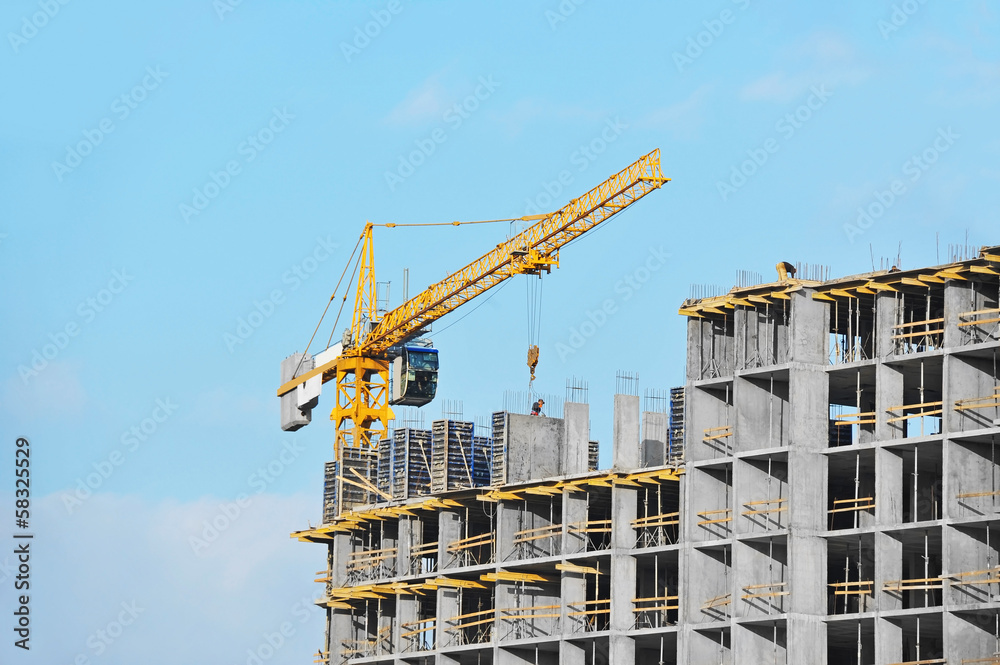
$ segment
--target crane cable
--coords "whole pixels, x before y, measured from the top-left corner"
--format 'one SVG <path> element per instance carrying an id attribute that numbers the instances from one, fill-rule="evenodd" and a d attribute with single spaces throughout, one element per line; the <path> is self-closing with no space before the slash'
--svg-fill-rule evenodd
<path id="1" fill-rule="evenodd" d="M 311 345 L 326 315 L 330 305 L 334 299 L 342 281 L 360 245 L 363 236 L 358 239 L 354 249 L 346 264 L 341 276 L 334 290 L 329 299 L 317 325 L 293 373 L 292 378 L 296 377 L 303 361 L 306 356 Z M 346 300 L 346 295 L 347 291 L 345 291 L 344 300 Z M 336 321 L 334 325 L 334 331 L 336 328 Z M 340 312 L 338 312 L 338 319 L 339 321 Z M 328 340 L 327 348 L 330 346 Z M 350 283 L 347 287 L 349 291 Z M 343 307 L 343 302 L 341 306 L 341 311 Z"/>
<path id="2" fill-rule="evenodd" d="M 334 324 L 331 329 L 331 333 L 327 345 L 328 349 L 332 341 L 332 338 L 337 328 L 338 323 L 347 299 L 347 296 L 353 284 L 353 276 L 358 273 L 357 267 L 360 263 L 363 252 L 358 254 L 357 260 L 355 262 L 355 269 L 351 271 L 351 276 L 348 284 L 345 290 L 343 298 L 336 318 Z"/>
<path id="3" fill-rule="evenodd" d="M 507 218 L 490 220 L 460 221 L 433 223 L 395 223 L 373 224 L 373 227 L 395 228 L 400 227 L 457 226 L 476 224 L 484 224 L 521 221 L 533 221 L 551 216 L 554 212 L 546 214 L 533 215 L 516 218 Z M 313 333 L 293 373 L 292 378 L 297 376 L 302 363 L 328 311 L 330 305 L 333 301 L 345 275 L 349 269 L 364 235 L 362 234 L 359 238 L 353 251 L 348 260 L 335 288 L 328 301 Z M 340 307 L 327 343 L 327 349 L 330 345 L 346 302 L 355 271 L 352 271 L 351 278 L 345 290 Z M 360 259 L 360 254 L 354 266 L 357 266 Z"/>
<path id="4" fill-rule="evenodd" d="M 531 275 L 526 275 L 526 292 L 528 335 L 528 345 L 527 364 L 530 370 L 530 377 L 528 386 L 529 396 L 532 392 L 532 388 L 535 377 L 535 371 L 539 358 L 539 349 L 538 344 L 540 333 L 540 324 L 542 304 L 543 286 L 540 273 L 536 285 L 532 285 Z"/>
<path id="5" fill-rule="evenodd" d="M 495 296 L 507 286 L 510 282 L 509 280 L 504 282 L 486 298 L 476 304 L 476 306 L 472 308 L 457 319 L 456 319 L 443 328 L 434 332 L 435 336 L 438 336 L 460 321 L 471 314 Z"/>
<path id="6" fill-rule="evenodd" d="M 523 217 L 473 221 L 458 221 L 431 223 L 395 223 L 373 224 L 376 227 L 394 228 L 399 227 L 417 227 L 440 226 L 455 226 L 477 224 L 484 224 L 521 221 L 535 221 L 549 217 L 556 213 L 547 213 L 545 214 L 523 216 Z"/>

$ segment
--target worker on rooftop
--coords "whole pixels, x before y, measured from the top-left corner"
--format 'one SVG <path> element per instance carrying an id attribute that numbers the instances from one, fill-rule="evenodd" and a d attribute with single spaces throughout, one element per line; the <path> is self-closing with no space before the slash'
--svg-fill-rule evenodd
<path id="1" fill-rule="evenodd" d="M 534 402 L 531 408 L 531 415 L 533 416 L 544 415 L 541 412 L 544 405 L 544 399 L 539 398 L 536 402 Z"/>

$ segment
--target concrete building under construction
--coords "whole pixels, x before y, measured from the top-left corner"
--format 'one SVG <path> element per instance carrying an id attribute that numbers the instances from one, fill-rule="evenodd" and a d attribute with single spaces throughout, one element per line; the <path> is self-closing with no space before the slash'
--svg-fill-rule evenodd
<path id="1" fill-rule="evenodd" d="M 726 294 L 689 300 L 679 308 L 687 323 L 686 386 L 643 404 L 632 381 L 622 381 L 613 406 L 612 469 L 598 470 L 584 391 L 568 391 L 561 419 L 498 411 L 486 428 L 445 418 L 430 429 L 399 427 L 376 453 L 355 452 L 329 467 L 324 524 L 293 536 L 328 546 L 328 568 L 321 573 L 328 622 L 319 662 L 389 665 L 641 664 L 1000 664 L 1000 457 L 995 445 L 1000 434 L 1000 246 L 943 266 L 818 280 L 803 279 L 781 263 L 777 282 L 737 287 Z"/>

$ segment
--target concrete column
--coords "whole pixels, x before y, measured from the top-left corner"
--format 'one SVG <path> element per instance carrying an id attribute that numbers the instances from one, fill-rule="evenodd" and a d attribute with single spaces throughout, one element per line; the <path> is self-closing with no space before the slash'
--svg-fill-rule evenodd
<path id="1" fill-rule="evenodd" d="M 876 439 L 882 441 L 890 441 L 897 438 L 902 438 L 905 431 L 905 421 L 888 422 L 889 417 L 894 417 L 886 411 L 890 407 L 898 406 L 904 404 L 903 389 L 903 374 L 894 368 L 881 363 L 876 366 Z"/>
<path id="2" fill-rule="evenodd" d="M 563 446 L 562 473 L 566 475 L 574 475 L 588 472 L 589 452 L 589 404 L 566 402 L 564 406 L 564 429 L 565 441 Z"/>
<path id="3" fill-rule="evenodd" d="M 791 305 L 788 361 L 823 365 L 828 363 L 829 324 L 829 307 L 827 303 L 812 299 L 813 289 L 804 288 L 791 294 Z"/>
<path id="4" fill-rule="evenodd" d="M 584 574 L 575 572 L 563 571 L 561 582 L 561 631 L 564 637 L 568 638 L 576 635 L 580 632 L 578 628 L 581 617 L 571 617 L 567 615 L 572 611 L 570 607 L 574 605 L 583 609 L 583 604 L 586 600 L 586 580 Z M 560 657 L 560 665 L 583 665 L 584 653 L 582 649 L 578 650 L 570 649 L 566 658 Z"/>
<path id="5" fill-rule="evenodd" d="M 895 293 L 891 292 L 881 292 L 875 295 L 876 311 L 875 333 L 876 335 L 875 356 L 884 360 L 893 354 L 895 345 L 892 337 L 894 333 L 893 327 L 896 323 L 897 307 Z"/>
<path id="6" fill-rule="evenodd" d="M 885 526 L 898 524 L 902 523 L 904 503 L 906 499 L 903 495 L 903 457 L 891 449 L 879 448 L 876 452 L 876 470 L 875 513 L 876 523 Z"/>
<path id="7" fill-rule="evenodd" d="M 352 550 L 351 538 L 349 534 L 341 533 L 335 533 L 333 536 L 333 542 L 330 547 L 331 555 L 330 569 L 332 586 L 337 587 L 342 587 L 347 585 L 347 563 Z"/>
<path id="8" fill-rule="evenodd" d="M 502 563 L 514 558 L 515 546 L 513 541 L 515 533 L 523 528 L 520 524 L 521 510 L 524 503 L 505 500 L 499 503 L 497 507 L 497 527 L 496 540 L 497 562 Z"/>
<path id="9" fill-rule="evenodd" d="M 958 327 L 960 313 L 973 310 L 970 301 L 968 285 L 957 280 L 947 280 L 944 287 L 944 298 L 943 347 L 960 347 L 963 334 Z"/>
<path id="10" fill-rule="evenodd" d="M 417 620 L 418 612 L 418 602 L 417 597 L 409 595 L 397 595 L 397 625 L 400 626 L 405 623 L 410 623 Z M 394 648 L 396 653 L 402 653 L 410 642 L 408 638 L 402 638 L 401 636 L 404 630 L 400 628 L 394 634 Z M 335 661 L 331 658 L 331 663 Z"/>
<path id="11" fill-rule="evenodd" d="M 633 488 L 617 486 L 612 489 L 612 548 L 624 550 L 630 550 L 635 547 L 636 539 L 636 533 L 632 523 L 637 518 L 637 491 Z"/>
<path id="12" fill-rule="evenodd" d="M 827 588 L 825 583 L 827 567 L 827 542 L 822 537 L 789 535 L 788 540 L 788 552 L 789 604 L 790 612 L 794 614 L 825 616 L 827 612 Z M 790 662 L 808 662 L 808 659 L 791 659 Z"/>
<path id="13" fill-rule="evenodd" d="M 610 598 L 610 619 L 609 662 L 614 663 L 634 663 L 635 653 L 634 641 L 625 635 L 621 634 L 632 629 L 634 622 L 633 604 L 632 600 L 636 589 L 636 560 L 627 553 L 635 546 L 635 531 L 631 524 L 637 513 L 637 497 L 634 489 L 616 486 L 612 491 L 612 544 Z"/>
<path id="14" fill-rule="evenodd" d="M 455 511 L 443 511 L 439 513 L 438 564 L 439 570 L 456 566 L 456 553 L 446 551 L 448 547 L 452 543 L 463 538 L 462 521 L 462 515 Z"/>
<path id="15" fill-rule="evenodd" d="M 615 394 L 614 399 L 613 445 L 613 469 L 620 471 L 632 471 L 639 468 L 639 440 L 640 436 L 639 401 L 639 396 Z"/>
<path id="16" fill-rule="evenodd" d="M 330 625 L 330 642 L 328 646 L 329 654 L 329 662 L 333 663 L 344 660 L 342 656 L 344 648 L 343 641 L 353 639 L 353 628 L 351 614 L 350 610 L 336 609 L 331 610 Z"/>
<path id="17" fill-rule="evenodd" d="M 876 610 L 883 611 L 902 609 L 901 595 L 897 593 L 881 591 L 884 582 L 902 579 L 902 542 L 887 534 L 875 533 L 875 578 Z M 899 662 L 899 657 L 895 660 L 886 662 Z"/>
<path id="18" fill-rule="evenodd" d="M 569 533 L 569 525 L 587 521 L 587 494 L 583 492 L 573 492 L 567 489 L 563 493 L 563 541 L 562 552 L 567 555 L 585 551 L 586 539 L 585 533 Z"/>
<path id="19" fill-rule="evenodd" d="M 662 466 L 667 463 L 668 416 L 664 413 L 650 412 L 642 412 L 642 434 L 640 466 L 644 468 Z"/>
<path id="20" fill-rule="evenodd" d="M 783 443 L 798 450 L 819 453 L 829 447 L 829 377 L 822 366 L 806 368 L 792 368 L 789 374 L 789 403 L 790 407 L 789 440 Z M 800 476 L 796 482 L 802 482 Z"/>
<path id="21" fill-rule="evenodd" d="M 826 663 L 827 643 L 827 627 L 821 616 L 806 616 L 798 614 L 789 614 L 786 624 L 787 648 L 786 655 L 786 662 L 790 664 L 821 663 Z"/>
<path id="22" fill-rule="evenodd" d="M 410 562 L 411 550 L 414 540 L 414 531 L 420 529 L 420 523 L 415 518 L 401 517 L 399 520 L 396 565 L 396 576 L 407 576 L 410 572 Z"/>
<path id="23" fill-rule="evenodd" d="M 617 664 L 620 663 L 635 663 L 635 644 L 633 638 L 626 635 L 612 633 L 609 638 L 609 663 Z"/>
<path id="24" fill-rule="evenodd" d="M 687 354 L 686 377 L 688 381 L 698 380 L 702 378 L 701 374 L 702 360 L 702 319 L 690 316 L 687 320 Z"/>
<path id="25" fill-rule="evenodd" d="M 585 665 L 586 661 L 586 653 L 585 648 L 581 645 L 567 640 L 560 643 L 559 648 L 559 665 Z"/>
<path id="26" fill-rule="evenodd" d="M 449 631 L 445 629 L 451 627 L 448 620 L 461 614 L 459 590 L 454 588 L 444 587 L 439 587 L 437 591 L 437 616 L 436 645 L 438 649 L 458 645 L 458 631 Z"/>
<path id="27" fill-rule="evenodd" d="M 876 618 L 875 651 L 875 663 L 897 663 L 902 662 L 902 628 L 900 624 L 884 619 Z"/>
<path id="28" fill-rule="evenodd" d="M 743 369 L 747 368 L 748 354 L 747 350 L 754 348 L 756 334 L 756 330 L 750 328 L 750 322 L 756 315 L 754 311 L 739 306 L 732 313 L 734 324 L 734 369 Z"/>
<path id="29" fill-rule="evenodd" d="M 788 488 L 788 524 L 790 528 L 810 534 L 825 530 L 827 526 L 828 463 L 826 456 L 793 448 L 788 454 L 788 472 L 790 481 Z"/>
<path id="30" fill-rule="evenodd" d="M 399 552 L 399 543 L 400 539 L 399 528 L 399 519 L 394 522 L 390 520 L 386 520 L 381 523 L 382 527 L 382 534 L 380 538 L 380 542 L 375 544 L 373 548 L 380 549 L 385 549 L 398 548 L 395 557 L 391 560 L 386 562 L 386 567 L 394 577 L 397 573 L 400 559 Z M 390 525 L 396 527 L 396 532 L 394 536 L 388 528 Z"/>
<path id="31" fill-rule="evenodd" d="M 396 617 L 393 612 L 387 612 L 386 610 L 394 606 L 394 600 L 382 600 L 382 607 L 383 611 L 381 616 L 378 621 L 377 631 L 380 633 L 388 628 L 391 643 L 392 635 L 398 632 L 398 625 Z M 380 641 L 379 648 L 382 649 L 382 644 Z"/>

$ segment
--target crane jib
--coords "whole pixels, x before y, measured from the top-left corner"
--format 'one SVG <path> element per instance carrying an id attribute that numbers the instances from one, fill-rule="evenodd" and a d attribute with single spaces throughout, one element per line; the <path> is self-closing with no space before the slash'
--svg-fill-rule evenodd
<path id="1" fill-rule="evenodd" d="M 527 271 L 516 269 L 511 249 L 533 249 L 546 258 L 567 243 L 598 225 L 654 189 L 669 181 L 660 171 L 659 150 L 654 150 L 583 196 L 496 248 L 384 316 L 364 342 L 366 350 L 378 353 L 418 333 L 422 328 L 513 275 Z M 619 197 L 624 199 L 620 204 L 612 203 Z M 638 187 L 639 193 L 631 192 Z"/>

